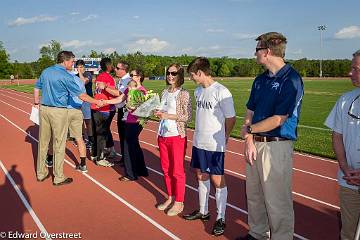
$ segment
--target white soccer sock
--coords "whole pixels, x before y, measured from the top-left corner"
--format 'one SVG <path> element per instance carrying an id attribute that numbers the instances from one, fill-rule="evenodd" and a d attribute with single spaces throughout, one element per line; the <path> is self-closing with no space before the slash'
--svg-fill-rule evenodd
<path id="1" fill-rule="evenodd" d="M 223 187 L 225 188 L 216 188 L 216 194 L 215 194 L 217 209 L 217 213 L 218 213 L 216 221 L 217 220 L 221 218 L 225 220 L 225 213 L 227 201 L 227 196 L 228 194 L 227 187 Z"/>
<path id="2" fill-rule="evenodd" d="M 210 180 L 206 180 L 208 181 L 198 181 L 199 183 L 198 189 L 199 193 L 199 197 L 200 213 L 205 214 L 209 213 L 208 212 L 208 203 L 210 188 Z"/>

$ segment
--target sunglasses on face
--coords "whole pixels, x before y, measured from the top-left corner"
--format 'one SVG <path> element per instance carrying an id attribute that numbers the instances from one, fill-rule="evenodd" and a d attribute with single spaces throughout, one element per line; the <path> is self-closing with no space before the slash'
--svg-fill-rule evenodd
<path id="1" fill-rule="evenodd" d="M 360 120 L 360 95 L 358 95 L 352 102 L 350 106 L 348 111 L 348 115 L 355 119 Z"/>
<path id="2" fill-rule="evenodd" d="M 169 75 L 173 76 L 177 76 L 178 74 L 178 72 L 166 72 L 166 75 L 169 76 Z"/>
<path id="3" fill-rule="evenodd" d="M 132 74 L 133 73 L 129 74 L 130 76 L 131 77 L 135 77 L 140 75 Z"/>
<path id="4" fill-rule="evenodd" d="M 116 67 L 115 66 L 116 70 L 123 70 L 125 69 L 117 66 Z"/>
<path id="5" fill-rule="evenodd" d="M 256 47 L 256 52 L 257 52 L 261 50 L 268 49 L 265 47 L 258 47 L 257 49 Z"/>

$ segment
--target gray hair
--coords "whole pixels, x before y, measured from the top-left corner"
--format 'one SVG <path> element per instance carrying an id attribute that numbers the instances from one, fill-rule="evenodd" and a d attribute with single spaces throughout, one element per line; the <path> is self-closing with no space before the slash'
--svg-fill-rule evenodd
<path id="1" fill-rule="evenodd" d="M 353 57 L 360 57 L 360 49 L 358 50 L 354 53 L 353 52 Z"/>

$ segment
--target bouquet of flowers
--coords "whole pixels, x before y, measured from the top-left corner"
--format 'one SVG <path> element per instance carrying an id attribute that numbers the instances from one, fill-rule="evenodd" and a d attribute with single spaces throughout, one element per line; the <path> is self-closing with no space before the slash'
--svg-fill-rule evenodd
<path id="1" fill-rule="evenodd" d="M 145 95 L 140 91 L 136 89 L 137 90 L 129 90 L 128 97 L 129 97 L 126 105 L 128 109 L 133 110 L 132 114 L 140 118 L 140 124 L 143 125 L 149 118 L 153 113 L 154 110 L 159 108 L 160 106 L 160 100 L 159 95 L 151 90 L 148 91 Z"/>

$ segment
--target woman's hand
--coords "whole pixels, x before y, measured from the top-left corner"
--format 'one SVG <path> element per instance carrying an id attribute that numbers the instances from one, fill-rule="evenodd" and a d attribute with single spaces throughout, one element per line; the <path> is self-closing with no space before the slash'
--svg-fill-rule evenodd
<path id="1" fill-rule="evenodd" d="M 155 110 L 154 115 L 160 119 L 168 119 L 168 116 L 167 112 L 164 112 L 159 110 Z"/>

